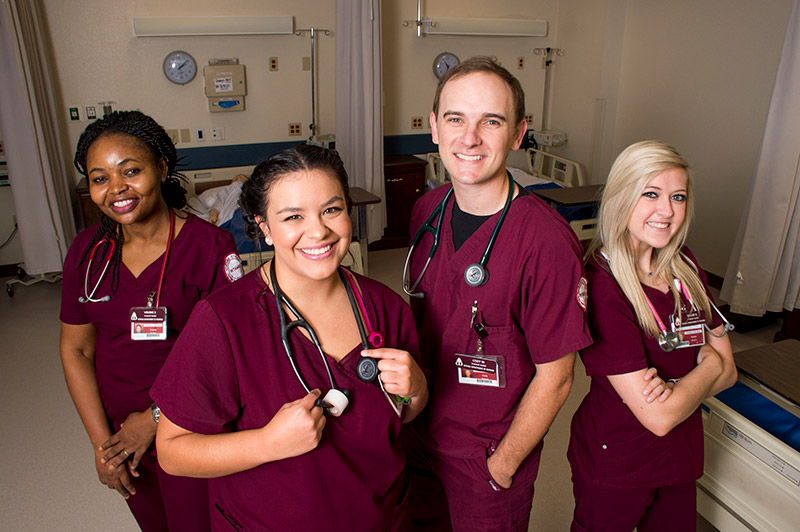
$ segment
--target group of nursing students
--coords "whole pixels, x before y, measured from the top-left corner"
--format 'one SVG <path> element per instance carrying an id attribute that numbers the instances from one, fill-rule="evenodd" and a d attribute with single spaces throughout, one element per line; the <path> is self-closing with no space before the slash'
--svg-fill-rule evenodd
<path id="1" fill-rule="evenodd" d="M 427 409 L 438 415 L 436 387 L 445 372 L 423 357 L 410 307 L 388 287 L 340 267 L 351 240 L 349 185 L 344 165 L 335 151 L 306 145 L 294 146 L 258 164 L 242 188 L 240 202 L 251 237 L 274 247 L 274 258 L 245 276 L 230 235 L 186 211 L 175 149 L 164 129 L 146 114 L 117 111 L 87 127 L 79 141 L 74 165 L 88 179 L 90 195 L 102 212 L 101 223 L 78 234 L 65 261 L 61 313 L 61 357 L 68 388 L 90 439 L 99 481 L 123 495 L 142 530 L 390 531 L 426 528 L 409 512 L 405 425 Z M 684 245 L 693 212 L 692 175 L 685 160 L 669 145 L 649 140 L 629 146 L 613 164 L 601 201 L 598 234 L 586 253 L 585 277 L 579 295 L 594 343 L 580 351 L 592 387 L 574 416 L 569 450 L 576 504 L 572 531 L 693 530 L 695 526 L 695 481 L 702 474 L 703 450 L 699 402 L 732 384 L 736 374 L 725 327 L 713 311 L 702 268 Z M 500 137 L 512 149 L 524 115 L 501 108 L 468 134 L 471 147 L 442 121 L 435 124 L 440 150 L 471 154 Z M 495 231 L 497 216 L 485 216 L 461 246 L 479 253 L 495 238 L 507 246 L 519 239 L 513 219 Z M 504 147 L 502 170 L 483 177 L 508 192 L 505 208 L 522 201 L 555 220 L 558 215 L 506 177 Z M 468 393 L 459 399 L 468 418 L 506 408 L 512 417 L 518 404 L 490 404 L 492 390 L 481 390 L 480 401 L 472 404 Z M 474 365 L 502 360 L 501 343 L 478 340 L 477 353 L 462 356 Z M 549 278 L 530 279 L 529 286 L 506 287 L 515 299 L 547 298 Z M 528 514 L 516 527 L 452 518 L 454 530 L 528 530 Z M 499 478 L 498 468 L 481 466 L 498 493 L 512 483 L 533 485 L 536 473 Z M 497 282 L 515 258 L 506 252 L 482 263 Z M 466 124 L 471 113 L 453 110 L 455 93 L 444 93 L 442 114 Z M 473 307 L 479 338 L 505 332 L 481 329 L 495 310 Z M 497 387 L 526 388 L 510 360 Z M 458 193 L 437 223 L 455 226 Z M 488 157 L 457 155 L 461 163 L 483 168 Z M 453 253 L 453 242 L 442 242 L 441 256 Z M 509 333 L 507 349 L 526 339 Z M 550 343 L 548 323 L 536 333 Z M 470 510 L 448 501 L 451 514 Z M 449 368 L 456 353 L 440 353 Z M 465 285 L 463 268 L 451 281 Z M 437 96 L 432 122 L 441 119 Z M 465 382 L 473 378 L 468 370 L 458 369 Z M 458 69 L 439 85 L 459 79 Z M 499 83 L 500 100 L 511 100 Z M 432 342 L 430 329 L 420 335 Z"/>

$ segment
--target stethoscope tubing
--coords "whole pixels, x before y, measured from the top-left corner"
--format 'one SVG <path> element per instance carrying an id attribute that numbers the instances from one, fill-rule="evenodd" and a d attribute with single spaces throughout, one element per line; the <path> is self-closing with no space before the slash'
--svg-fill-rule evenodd
<path id="1" fill-rule="evenodd" d="M 95 244 L 90 252 L 84 282 L 84 291 L 85 297 L 79 297 L 79 303 L 91 302 L 93 303 L 106 302 L 110 300 L 110 296 L 106 296 L 96 299 L 94 297 L 97 290 L 102 283 L 108 268 L 113 258 L 116 248 L 116 242 L 112 239 L 104 237 Z M 101 272 L 97 282 L 90 293 L 88 286 L 92 263 L 98 248 L 103 244 L 107 244 L 108 248 L 105 255 L 106 259 L 105 264 Z"/>
<path id="2" fill-rule="evenodd" d="M 412 241 L 404 265 L 402 284 L 403 290 L 408 296 L 420 298 L 425 297 L 423 293 L 415 292 L 421 281 L 438 247 L 442 226 L 442 221 L 448 200 L 454 191 L 452 185 L 443 199 L 416 233 Z M 486 269 L 491 251 L 508 212 L 514 193 L 514 182 L 512 176 L 507 172 L 509 188 L 506 200 L 498 221 L 493 230 L 486 248 L 477 266 L 482 272 L 483 279 L 476 285 L 467 282 L 471 286 L 478 286 L 485 283 L 488 276 Z M 410 277 L 408 268 L 412 254 L 425 232 L 430 232 L 434 239 L 425 264 L 421 273 L 413 285 L 409 289 Z M 434 218 L 437 218 L 437 224 L 435 228 L 430 225 Z M 468 269 L 474 266 L 470 265 Z"/>

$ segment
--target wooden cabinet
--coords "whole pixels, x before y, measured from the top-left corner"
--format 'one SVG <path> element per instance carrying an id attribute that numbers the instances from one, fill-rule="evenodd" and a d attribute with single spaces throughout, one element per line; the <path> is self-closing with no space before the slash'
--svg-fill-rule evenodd
<path id="1" fill-rule="evenodd" d="M 100 210 L 90 197 L 88 184 L 86 178 L 82 178 L 78 183 L 75 190 L 78 197 L 79 205 L 82 218 L 82 227 L 85 228 L 89 227 L 99 222 L 101 213 Z"/>
<path id="2" fill-rule="evenodd" d="M 370 249 L 386 249 L 409 246 L 409 227 L 411 211 L 415 202 L 426 192 L 425 179 L 427 162 L 412 155 L 390 155 L 385 158 L 384 169 L 387 222 L 382 239 L 370 245 Z"/>

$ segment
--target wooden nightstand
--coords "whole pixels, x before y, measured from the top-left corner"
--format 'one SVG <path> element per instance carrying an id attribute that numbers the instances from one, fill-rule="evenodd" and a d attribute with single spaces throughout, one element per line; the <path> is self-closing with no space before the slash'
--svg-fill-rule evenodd
<path id="1" fill-rule="evenodd" d="M 415 203 L 426 191 L 425 179 L 427 162 L 412 155 L 392 155 L 385 157 L 384 168 L 387 226 L 384 231 L 382 239 L 369 245 L 374 250 L 395 248 L 408 246 L 409 240 L 409 227 L 411 211 Z"/>

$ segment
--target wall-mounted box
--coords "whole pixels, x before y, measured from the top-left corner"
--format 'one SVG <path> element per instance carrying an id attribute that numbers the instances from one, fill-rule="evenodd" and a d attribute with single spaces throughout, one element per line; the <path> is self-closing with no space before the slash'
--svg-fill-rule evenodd
<path id="1" fill-rule="evenodd" d="M 210 65 L 204 67 L 205 93 L 209 101 L 209 112 L 243 111 L 245 107 L 246 81 L 245 65 L 227 64 L 225 65 Z"/>

